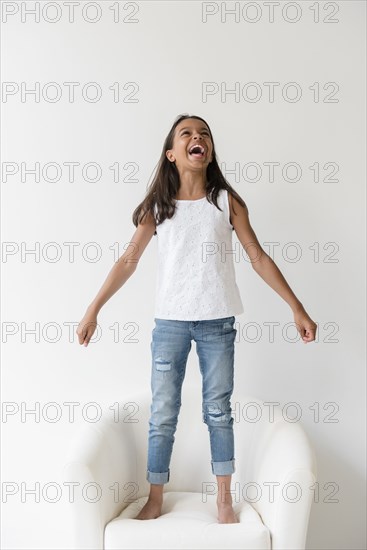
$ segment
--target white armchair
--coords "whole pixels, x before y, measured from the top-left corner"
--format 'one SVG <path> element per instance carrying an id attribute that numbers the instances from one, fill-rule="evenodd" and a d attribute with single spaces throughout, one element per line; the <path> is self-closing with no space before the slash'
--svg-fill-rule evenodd
<path id="1" fill-rule="evenodd" d="M 275 406 L 273 420 L 270 415 L 273 409 L 253 396 L 233 394 L 231 401 L 234 424 L 236 470 L 232 477 L 232 491 L 233 507 L 239 520 L 237 524 L 218 524 L 216 503 L 217 491 L 216 478 L 211 472 L 209 432 L 202 419 L 201 404 L 201 389 L 183 384 L 181 407 L 170 466 L 170 480 L 164 487 L 162 516 L 151 520 L 138 520 L 134 519 L 147 500 L 150 486 L 146 478 L 148 430 L 151 396 L 149 390 L 136 394 L 112 409 L 107 409 L 98 423 L 86 425 L 72 441 L 64 467 L 64 483 L 75 483 L 74 501 L 69 504 L 74 550 L 173 549 L 179 548 L 304 550 L 313 493 L 311 486 L 316 482 L 316 461 L 312 446 L 299 422 L 292 423 L 283 418 L 281 410 Z"/>

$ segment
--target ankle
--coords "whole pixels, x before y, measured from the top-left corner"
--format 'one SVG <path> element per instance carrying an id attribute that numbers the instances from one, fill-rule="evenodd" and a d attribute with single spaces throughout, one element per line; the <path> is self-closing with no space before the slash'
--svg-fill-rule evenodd
<path id="1" fill-rule="evenodd" d="M 149 501 L 160 502 L 160 504 L 163 500 L 163 486 L 151 485 L 149 496 Z"/>
<path id="2" fill-rule="evenodd" d="M 158 504 L 162 504 L 163 500 L 163 498 L 162 496 L 154 495 L 149 495 L 148 500 L 149 502 L 153 502 Z"/>
<path id="3" fill-rule="evenodd" d="M 220 495 L 218 498 L 217 496 L 217 505 L 220 506 L 232 506 L 232 498 L 231 496 L 227 497 L 222 497 L 221 499 Z"/>

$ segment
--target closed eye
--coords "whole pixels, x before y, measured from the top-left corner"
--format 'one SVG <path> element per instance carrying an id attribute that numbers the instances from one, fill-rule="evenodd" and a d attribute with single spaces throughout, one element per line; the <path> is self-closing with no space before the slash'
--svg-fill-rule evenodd
<path id="1" fill-rule="evenodd" d="M 189 133 L 186 129 L 185 131 L 183 131 L 181 135 L 183 135 Z M 209 133 L 210 132 L 206 131 L 201 132 L 209 136 Z"/>

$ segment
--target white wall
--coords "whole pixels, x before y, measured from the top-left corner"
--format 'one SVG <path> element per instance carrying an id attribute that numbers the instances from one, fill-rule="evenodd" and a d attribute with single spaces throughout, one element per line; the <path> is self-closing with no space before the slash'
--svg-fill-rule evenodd
<path id="1" fill-rule="evenodd" d="M 156 277 L 156 237 L 151 241 L 133 277 L 105 306 L 98 317 L 103 336 L 86 349 L 76 343 L 75 328 L 114 263 L 112 247 L 119 247 L 120 255 L 135 230 L 130 215 L 143 198 L 171 124 L 179 113 L 199 114 L 210 124 L 223 171 L 257 162 L 263 173 L 257 182 L 227 174 L 227 179 L 248 204 L 252 226 L 267 252 L 269 242 L 277 243 L 273 258 L 318 327 L 318 341 L 307 345 L 281 334 L 294 319 L 290 308 L 250 267 L 244 256 L 236 261 L 237 279 L 246 312 L 237 318 L 236 385 L 265 400 L 298 404 L 303 425 L 315 447 L 319 472 L 319 496 L 312 508 L 307 544 L 309 549 L 364 549 L 365 485 L 365 258 L 364 247 L 365 209 L 365 3 L 359 1 L 279 3 L 271 23 L 266 2 L 253 2 L 247 18 L 261 17 L 255 22 L 220 14 L 234 2 L 144 2 L 120 3 L 120 20 L 113 23 L 112 1 L 92 3 L 102 11 L 100 21 L 88 22 L 97 13 L 92 4 L 82 17 L 83 1 L 75 9 L 74 22 L 69 22 L 69 10 L 63 2 L 40 2 L 40 22 L 23 10 L 34 8 L 35 2 L 2 2 L 2 81 L 10 95 L 2 94 L 2 168 L 16 171 L 2 180 L 2 239 L 8 255 L 2 254 L 3 349 L 2 388 L 3 407 L 14 414 L 3 416 L 2 433 L 3 492 L 13 482 L 14 492 L 3 505 L 2 546 L 9 549 L 68 548 L 70 538 L 65 524 L 66 492 L 57 503 L 47 502 L 56 495 L 21 496 L 21 489 L 61 482 L 61 469 L 69 439 L 84 421 L 81 411 L 86 403 L 111 404 L 150 383 L 150 342 L 154 319 L 154 296 Z M 61 177 L 55 182 L 20 175 L 21 162 L 31 169 L 37 161 L 43 169 L 50 161 L 61 166 Z M 90 82 L 97 82 L 103 94 L 97 103 L 84 100 L 80 90 Z M 188 361 L 186 381 L 201 383 L 194 345 Z M 87 181 L 80 169 L 88 163 L 98 163 L 102 173 L 98 182 Z M 298 182 L 283 179 L 282 168 L 292 161 L 302 170 Z M 95 262 L 87 261 L 84 245 L 96 242 L 102 256 Z M 29 90 L 39 83 L 41 94 L 37 102 L 31 94 L 21 96 L 21 83 Z M 78 82 L 74 102 L 69 101 L 66 82 Z M 204 82 L 217 84 L 219 92 L 205 97 Z M 75 422 L 69 421 L 67 402 L 77 402 Z M 277 162 L 274 181 L 270 181 L 265 162 Z M 57 102 L 50 101 L 56 89 L 46 88 L 49 82 L 57 83 L 61 96 Z M 79 162 L 72 182 L 66 168 L 66 162 Z M 20 410 L 41 408 L 38 422 L 31 414 L 22 416 Z M 245 86 L 252 81 L 262 93 L 257 102 L 251 102 L 255 88 Z M 120 163 L 120 182 L 114 182 L 111 166 Z M 56 402 L 62 417 L 51 423 L 55 410 L 46 406 Z M 120 84 L 120 99 L 114 103 L 111 85 Z M 21 255 L 22 246 L 29 250 L 40 247 L 40 255 Z M 266 323 L 277 323 L 273 342 L 269 337 Z M 300 100 L 291 102 L 295 89 L 286 85 L 297 82 Z M 274 101 L 269 101 L 269 82 L 276 83 Z M 242 96 L 221 93 L 234 88 L 236 82 Z M 25 332 L 38 324 L 39 338 Z M 218 10 L 203 23 L 205 9 Z M 296 249 L 288 243 L 296 243 L 300 259 L 292 262 Z M 69 257 L 70 245 L 76 243 L 74 260 Z M 254 328 L 248 331 L 249 323 L 258 324 L 257 342 Z M 333 181 L 324 180 L 333 170 L 337 166 Z M 319 22 L 314 22 L 316 5 L 319 10 Z M 319 182 L 315 180 L 315 166 L 319 166 Z M 120 340 L 113 341 L 117 325 Z"/>

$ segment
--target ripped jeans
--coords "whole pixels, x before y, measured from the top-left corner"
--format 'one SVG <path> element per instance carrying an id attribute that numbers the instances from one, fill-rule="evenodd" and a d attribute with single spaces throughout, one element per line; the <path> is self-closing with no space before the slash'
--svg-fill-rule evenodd
<path id="1" fill-rule="evenodd" d="M 191 349 L 191 339 L 195 340 L 202 379 L 202 404 L 203 422 L 207 424 L 210 437 L 211 460 L 212 474 L 217 475 L 231 475 L 235 470 L 233 420 L 230 400 L 233 391 L 234 375 L 234 343 L 237 331 L 234 327 L 235 316 L 210 320 L 192 321 L 169 320 L 155 318 L 155 328 L 153 329 L 151 346 L 152 358 L 151 386 L 152 394 L 151 414 L 149 422 L 148 457 L 146 479 L 153 484 L 163 484 L 169 481 L 170 471 L 169 467 L 181 403 L 181 391 L 186 369 L 188 355 Z"/>

